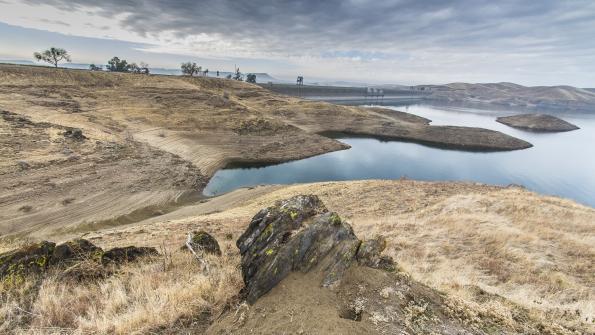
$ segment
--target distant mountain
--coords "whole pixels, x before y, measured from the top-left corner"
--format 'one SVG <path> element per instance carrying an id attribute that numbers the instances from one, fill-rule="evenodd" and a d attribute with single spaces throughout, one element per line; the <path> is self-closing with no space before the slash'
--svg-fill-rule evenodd
<path id="1" fill-rule="evenodd" d="M 584 88 L 584 90 L 591 91 L 591 92 L 595 92 L 595 88 Z"/>
<path id="2" fill-rule="evenodd" d="M 529 87 L 516 84 L 503 82 L 504 83 L 481 83 L 477 84 L 461 83 L 452 83 L 444 85 L 422 85 L 410 87 L 413 90 L 422 90 L 429 94 L 426 99 L 454 102 L 481 104 L 488 104 L 514 107 L 570 109 L 577 109 L 595 111 L 595 91 L 587 89 L 578 88 L 570 86 L 541 86 Z"/>

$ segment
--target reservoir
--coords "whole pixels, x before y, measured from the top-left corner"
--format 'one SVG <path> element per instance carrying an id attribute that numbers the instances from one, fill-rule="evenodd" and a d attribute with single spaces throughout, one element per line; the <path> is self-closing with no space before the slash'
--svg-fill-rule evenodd
<path id="1" fill-rule="evenodd" d="M 385 107 L 410 113 L 430 119 L 432 125 L 451 125 L 479 127 L 496 130 L 527 141 L 535 145 L 529 149 L 505 152 L 468 152 L 433 148 L 419 144 L 394 141 L 385 141 L 369 138 L 340 138 L 339 140 L 350 145 L 351 149 L 329 153 L 301 160 L 263 167 L 235 168 L 218 170 L 205 189 L 204 194 L 210 196 L 222 194 L 238 188 L 266 184 L 285 184 L 330 181 L 373 179 L 395 179 L 404 178 L 433 181 L 467 181 L 498 185 L 518 184 L 539 193 L 564 197 L 595 207 L 595 113 L 553 114 L 581 128 L 575 131 L 558 133 L 537 133 L 515 129 L 496 122 L 496 117 L 516 113 L 470 108 L 433 106 L 421 104 Z"/>

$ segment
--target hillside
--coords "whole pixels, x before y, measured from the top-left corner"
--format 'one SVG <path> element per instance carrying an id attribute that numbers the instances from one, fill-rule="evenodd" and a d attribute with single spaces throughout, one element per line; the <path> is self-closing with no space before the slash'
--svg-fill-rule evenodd
<path id="1" fill-rule="evenodd" d="M 0 169 L 0 234 L 23 234 L 46 235 L 52 232 L 62 234 L 129 222 L 165 211 L 199 195 L 207 180 L 219 169 L 231 163 L 272 163 L 298 159 L 346 148 L 346 144 L 318 134 L 328 132 L 341 132 L 398 139 L 464 150 L 511 150 L 531 147 L 529 143 L 498 132 L 477 128 L 430 126 L 427 120 L 407 114 L 386 110 L 339 106 L 321 102 L 306 101 L 275 94 L 256 85 L 224 79 L 124 74 L 28 66 L 0 65 L 0 131 L 11 136 L 3 136 Z M 67 135 L 75 129 L 80 129 L 81 137 Z"/>
<path id="2" fill-rule="evenodd" d="M 333 326 L 335 331 L 375 334 L 390 334 L 391 318 L 402 317 L 419 327 L 433 320 L 431 312 L 441 310 L 437 316 L 462 324 L 474 334 L 587 334 L 593 331 L 593 276 L 595 210 L 567 200 L 541 196 L 517 187 L 506 188 L 467 183 L 403 181 L 361 181 L 261 187 L 241 190 L 131 225 L 106 229 L 79 235 L 104 248 L 131 245 L 156 246 L 164 256 L 155 263 L 130 264 L 121 274 L 96 284 L 74 284 L 53 278 L 47 280 L 30 308 L 11 299 L 0 307 L 0 319 L 5 321 L 3 330 L 13 329 L 26 319 L 33 330 L 68 329 L 72 331 L 125 334 L 134 332 L 158 334 L 183 333 L 204 333 L 212 321 L 219 320 L 208 333 L 246 333 L 270 333 L 271 329 L 318 334 L 314 329 Z M 234 243 L 260 209 L 297 194 L 316 194 L 333 211 L 349 222 L 359 238 L 368 239 L 380 234 L 387 238 L 386 254 L 393 257 L 398 265 L 397 279 L 391 279 L 379 272 L 359 271 L 349 274 L 337 291 L 321 289 L 298 273 L 289 277 L 251 307 L 236 299 L 242 286 L 238 250 Z M 209 257 L 214 270 L 208 274 L 201 272 L 193 255 L 179 251 L 187 232 L 202 229 L 212 232 L 222 246 L 223 257 Z M 359 297 L 366 314 L 361 322 L 345 320 L 339 316 L 343 299 Z M 1 252 L 24 242 L 0 246 Z M 424 285 L 440 292 L 437 296 Z"/>
<path id="3" fill-rule="evenodd" d="M 452 83 L 444 85 L 426 85 L 413 87 L 418 90 L 423 87 L 430 90 L 431 94 L 426 99 L 466 103 L 489 104 L 514 107 L 522 107 L 537 108 L 541 107 L 558 109 L 563 110 L 576 110 L 595 111 L 595 92 L 585 89 L 568 86 L 541 86 L 529 87 L 511 83 L 483 83 L 479 84 L 459 83 Z"/>
<path id="4" fill-rule="evenodd" d="M 538 195 L 516 186 L 498 187 L 474 183 L 373 180 L 243 188 L 215 198 L 204 198 L 200 191 L 217 170 L 231 163 L 261 163 L 286 161 L 348 148 L 325 133 L 343 133 L 402 140 L 460 150 L 513 150 L 525 148 L 531 144 L 498 132 L 478 128 L 431 126 L 429 119 L 391 110 L 342 106 L 279 95 L 255 85 L 223 79 L 109 73 L 39 67 L 0 65 L 0 252 L 0 270 L 18 275 L 0 278 L 0 333 L 29 334 L 168 334 L 325 333 L 392 334 L 396 333 L 485 334 L 593 334 L 595 210 L 569 200 Z M 245 269 L 236 240 L 277 201 L 299 195 L 314 195 L 341 218 L 330 223 L 349 223 L 343 230 L 365 242 L 379 235 L 387 239 L 383 256 L 394 258 L 396 266 L 390 271 L 354 265 L 336 287 L 322 288 L 318 278 L 295 270 L 253 304 L 245 302 Z M 82 238 L 94 246 L 89 254 L 77 255 L 77 263 L 54 263 L 55 258 L 28 258 L 27 253 L 42 239 L 57 247 Z M 221 246 L 221 255 L 209 255 L 198 259 L 187 250 L 187 233 L 201 230 L 211 233 Z M 127 252 L 119 265 L 104 261 L 106 252 L 130 246 L 154 248 L 147 257 L 129 261 Z M 23 255 L 22 263 L 48 271 L 27 277 L 9 262 Z M 279 208 L 276 212 L 292 219 L 300 215 Z M 294 233 L 279 235 L 280 246 Z M 266 247 L 259 252 L 270 257 L 275 251 Z"/>

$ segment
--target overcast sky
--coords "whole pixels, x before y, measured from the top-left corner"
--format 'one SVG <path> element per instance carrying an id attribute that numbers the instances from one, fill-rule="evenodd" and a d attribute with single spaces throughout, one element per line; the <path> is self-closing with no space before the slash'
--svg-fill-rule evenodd
<path id="1" fill-rule="evenodd" d="M 228 71 L 236 64 L 245 72 L 267 72 L 279 78 L 292 79 L 301 74 L 307 78 L 407 84 L 461 82 L 493 82 L 508 81 L 528 85 L 552 85 L 565 84 L 582 87 L 595 87 L 595 0 L 537 0 L 533 1 L 463 0 L 311 0 L 307 1 L 221 0 L 45 0 L 0 0 L 0 59 L 31 59 L 33 52 L 49 46 L 63 47 L 69 49 L 74 62 L 103 64 L 114 55 L 138 62 L 145 61 L 153 67 L 177 68 L 182 61 L 193 60 L 210 69 Z"/>

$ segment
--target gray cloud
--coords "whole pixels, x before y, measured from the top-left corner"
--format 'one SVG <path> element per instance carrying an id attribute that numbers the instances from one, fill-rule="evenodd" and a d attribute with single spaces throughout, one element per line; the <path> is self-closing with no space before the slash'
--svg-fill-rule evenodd
<path id="1" fill-rule="evenodd" d="M 463 62 L 474 55 L 481 55 L 486 63 L 498 64 L 502 67 L 530 66 L 532 59 L 537 59 L 545 70 L 547 60 L 550 68 L 593 70 L 595 49 L 595 3 L 591 0 L 542 0 L 538 1 L 494 0 L 388 0 L 384 1 L 362 0 L 293 1 L 287 0 L 272 1 L 202 0 L 104 0 L 100 2 L 93 0 L 24 0 L 28 3 L 51 5 L 62 9 L 86 11 L 90 8 L 99 8 L 98 16 L 113 17 L 123 13 L 119 27 L 146 37 L 157 37 L 166 31 L 181 39 L 206 34 L 231 44 L 235 49 L 264 57 L 350 57 L 359 57 L 365 61 L 379 58 L 385 61 L 390 58 L 404 61 L 408 58 L 423 59 L 430 56 L 441 60 L 435 64 Z M 207 50 L 211 46 L 207 43 L 199 47 Z"/>
<path id="2" fill-rule="evenodd" d="M 146 37 L 163 31 L 170 31 L 178 36 L 185 36 L 206 33 L 272 52 L 303 53 L 317 52 L 326 49 L 352 49 L 365 50 L 423 48 L 478 48 L 482 50 L 491 50 L 505 47 L 523 51 L 555 46 L 593 49 L 595 37 L 595 7 L 592 1 L 558 1 L 554 0 L 528 1 L 497 1 L 477 0 L 433 1 L 395 0 L 389 1 L 341 0 L 319 1 L 272 1 L 254 0 L 250 1 L 216 0 L 195 1 L 187 0 L 176 1 L 160 0 L 106 0 L 99 2 L 92 0 L 26 0 L 30 3 L 43 3 L 70 10 L 91 7 L 101 7 L 101 15 L 112 17 L 117 14 L 126 13 L 127 17 L 120 22 L 122 27 Z M 591 36 L 591 41 L 584 39 Z"/>

